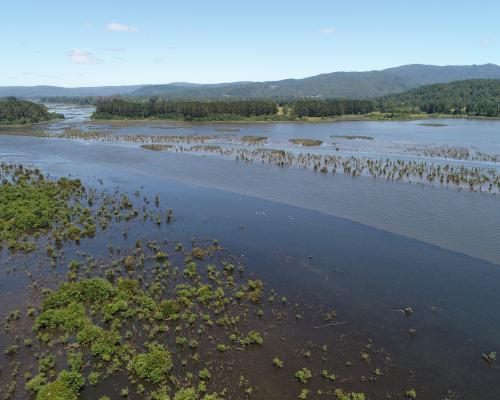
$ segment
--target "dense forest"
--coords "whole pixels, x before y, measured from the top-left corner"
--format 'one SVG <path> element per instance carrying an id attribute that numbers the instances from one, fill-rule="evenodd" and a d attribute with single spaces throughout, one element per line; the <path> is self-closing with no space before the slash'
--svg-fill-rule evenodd
<path id="1" fill-rule="evenodd" d="M 291 114 L 298 117 L 330 117 L 346 115 L 366 114 L 378 110 L 377 103 L 369 100 L 357 100 L 335 99 L 330 100 L 300 100 L 292 103 L 292 110 Z"/>
<path id="2" fill-rule="evenodd" d="M 458 81 L 446 84 L 437 84 L 424 86 L 398 95 L 389 96 L 379 99 L 379 105 L 380 111 L 397 112 L 437 114 L 445 114 L 475 116 L 496 117 L 500 117 L 500 80 L 466 80 L 464 81 Z"/>
<path id="3" fill-rule="evenodd" d="M 135 118 L 163 118 L 189 120 L 222 120 L 229 119 L 229 120 L 248 117 L 264 117 L 278 114 L 278 106 L 276 102 L 263 100 L 221 101 L 175 101 L 152 98 L 147 101 L 143 101 L 139 102 L 116 98 L 98 100 L 96 107 L 96 111 L 93 115 L 93 118 L 100 119 L 106 119 L 118 117 Z"/>
<path id="4" fill-rule="evenodd" d="M 374 112 L 402 115 L 407 114 L 436 114 L 493 117 L 500 117 L 500 80 L 466 80 L 443 84 L 436 84 L 424 86 L 401 94 L 382 97 L 371 100 L 300 100 L 292 103 L 292 115 L 299 117 L 331 117 L 344 115 L 367 114 Z"/>
<path id="5" fill-rule="evenodd" d="M 65 118 L 60 114 L 54 113 L 50 113 L 44 105 L 24 100 L 20 100 L 14 97 L 9 97 L 5 98 L 0 98 L 0 124 L 25 124 L 42 122 L 57 118 Z"/>

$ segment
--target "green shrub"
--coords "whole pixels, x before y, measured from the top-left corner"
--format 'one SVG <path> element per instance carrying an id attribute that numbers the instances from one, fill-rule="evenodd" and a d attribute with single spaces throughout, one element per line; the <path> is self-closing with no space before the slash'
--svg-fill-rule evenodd
<path id="1" fill-rule="evenodd" d="M 159 383 L 167 380 L 169 372 L 172 370 L 173 366 L 172 358 L 170 352 L 162 345 L 156 344 L 158 345 L 150 345 L 148 351 L 134 356 L 130 362 L 129 367 L 139 378 L 155 383 Z"/>

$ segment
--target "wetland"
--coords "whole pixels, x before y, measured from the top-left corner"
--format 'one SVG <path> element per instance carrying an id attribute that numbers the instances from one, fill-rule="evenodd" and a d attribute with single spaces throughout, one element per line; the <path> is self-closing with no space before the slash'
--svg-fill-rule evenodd
<path id="1" fill-rule="evenodd" d="M 0 238 L 1 242 L 0 311 L 2 316 L 0 392 L 4 399 L 116 399 L 339 399 L 494 399 L 500 389 L 498 361 L 500 322 L 494 313 L 500 306 L 500 233 L 498 227 L 500 122 L 447 119 L 439 128 L 417 122 L 347 122 L 312 124 L 190 124 L 166 122 L 101 122 L 88 119 L 93 109 L 52 105 L 51 111 L 72 114 L 67 119 L 26 128 L 1 129 Z"/>

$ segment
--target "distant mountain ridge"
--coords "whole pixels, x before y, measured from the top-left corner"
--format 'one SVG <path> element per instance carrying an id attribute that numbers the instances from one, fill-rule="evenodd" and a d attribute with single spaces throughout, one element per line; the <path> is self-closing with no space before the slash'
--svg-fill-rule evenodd
<path id="1" fill-rule="evenodd" d="M 26 98 L 46 97 L 55 96 L 66 96 L 70 97 L 87 96 L 102 96 L 127 95 L 138 89 L 146 87 L 143 85 L 115 86 L 85 87 L 80 87 L 70 88 L 54 86 L 40 85 L 35 86 L 8 86 L 0 87 L 0 97 L 12 96 Z"/>
<path id="2" fill-rule="evenodd" d="M 47 96 L 99 96 L 122 95 L 136 97 L 144 97 L 159 96 L 174 99 L 185 99 L 208 98 L 218 99 L 229 98 L 302 98 L 306 97 L 319 98 L 371 98 L 400 93 L 424 85 L 474 79 L 500 79 L 500 66 L 493 64 L 454 66 L 441 66 L 417 64 L 413 64 L 388 69 L 360 72 L 335 72 L 299 79 L 288 79 L 276 81 L 256 82 L 240 82 L 209 84 L 197 84 L 181 82 L 157 85 L 112 86 L 89 88 L 65 88 L 50 86 L 20 87 L 0 87 L 0 96 L 36 97 Z"/>
<path id="3" fill-rule="evenodd" d="M 424 85 L 472 79 L 500 79 L 500 67 L 493 64 L 466 66 L 438 66 L 414 64 L 377 71 L 357 72 L 336 72 L 300 79 L 288 79 L 279 81 L 257 82 L 241 82 L 221 84 L 186 86 L 181 84 L 153 85 L 135 90 L 131 95 L 142 97 L 159 96 L 173 98 L 222 98 L 226 97 L 247 98 L 300 98 L 307 97 L 330 98 L 370 98 L 399 93 Z"/>

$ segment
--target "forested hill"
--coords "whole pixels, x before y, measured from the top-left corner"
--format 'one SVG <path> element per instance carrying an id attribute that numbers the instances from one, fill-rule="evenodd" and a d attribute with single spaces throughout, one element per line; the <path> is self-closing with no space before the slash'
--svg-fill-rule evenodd
<path id="1" fill-rule="evenodd" d="M 381 97 L 374 99 L 328 99 L 324 100 L 308 98 L 292 100 L 278 104 L 275 100 L 234 99 L 202 101 L 170 100 L 154 97 L 145 100 L 117 98 L 103 98 L 98 101 L 93 118 L 99 119 L 130 118 L 158 118 L 205 121 L 253 119 L 258 120 L 294 120 L 302 118 L 317 117 L 333 118 L 346 115 L 363 115 L 369 118 L 408 118 L 412 114 L 431 114 L 500 117 L 500 80 L 468 80 L 442 84 L 429 85 L 400 94 Z"/>
<path id="2" fill-rule="evenodd" d="M 241 99 L 261 99 L 265 98 L 276 99 L 316 98 L 323 99 L 337 98 L 356 99 L 373 98 L 398 93 L 424 85 L 471 79 L 500 79 L 500 66 L 492 64 L 463 66 L 439 66 L 414 64 L 382 70 L 359 72 L 335 72 L 304 78 L 262 82 L 240 82 L 212 84 L 173 83 L 169 84 L 83 88 L 66 88 L 50 86 L 20 87 L 0 87 L 0 96 L 13 96 L 29 98 L 36 98 L 50 96 L 104 96 L 119 95 L 145 98 L 156 96 L 172 99 L 187 99 L 191 100 L 236 98 Z M 169 78 L 166 71 L 165 77 Z"/>
<path id="3" fill-rule="evenodd" d="M 57 118 L 64 118 L 63 115 L 55 113 L 50 113 L 44 105 L 35 103 L 28 101 L 16 99 L 15 97 L 9 97 L 7 98 L 0 98 L 0 125 L 37 123 L 47 121 Z"/>
<path id="4" fill-rule="evenodd" d="M 446 84 L 437 84 L 420 87 L 401 94 L 388 96 L 380 99 L 381 108 L 389 111 L 394 110 L 404 111 L 412 113 L 422 112 L 432 114 L 440 113 L 445 114 L 462 114 L 474 116 L 483 116 L 496 117 L 500 116 L 500 80 L 484 79 L 486 80 L 472 80 L 458 81 Z"/>
<path id="5" fill-rule="evenodd" d="M 299 98 L 347 98 L 351 99 L 372 98 L 405 91 L 419 86 L 436 83 L 446 83 L 458 80 L 475 79 L 500 79 L 500 67 L 492 64 L 465 66 L 436 66 L 415 64 L 377 71 L 357 72 L 337 72 L 319 75 L 302 79 L 292 79 L 264 82 L 244 82 L 210 85 L 177 84 L 157 85 L 152 85 L 135 90 L 129 95 L 141 97 L 159 96 L 172 99 L 185 98 L 268 98 L 282 99 Z"/>

